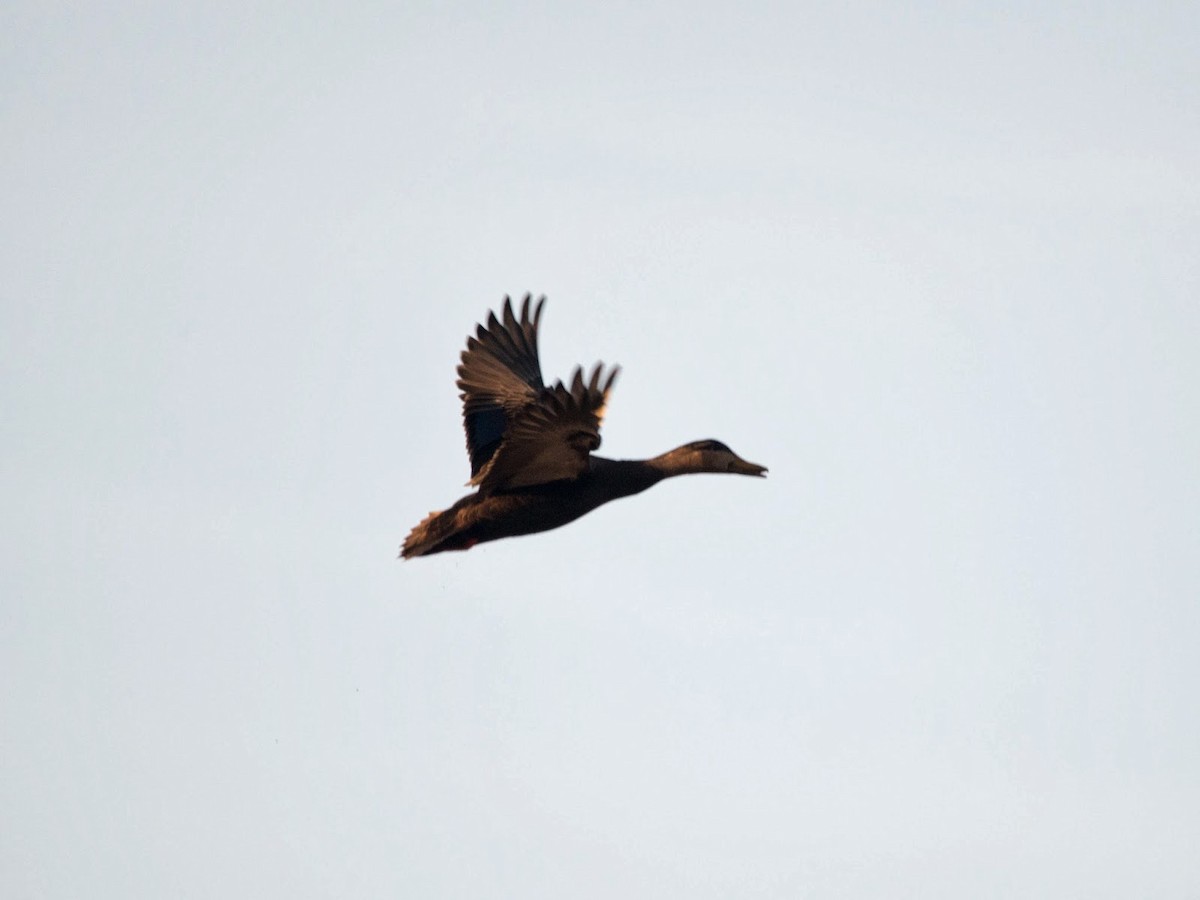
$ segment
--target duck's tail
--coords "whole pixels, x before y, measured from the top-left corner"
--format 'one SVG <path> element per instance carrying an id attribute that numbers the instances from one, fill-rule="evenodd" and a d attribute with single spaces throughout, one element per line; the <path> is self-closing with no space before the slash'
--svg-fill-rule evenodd
<path id="1" fill-rule="evenodd" d="M 405 559 L 437 552 L 437 545 L 453 533 L 455 524 L 454 510 L 433 511 L 411 530 L 401 546 L 399 556 Z"/>

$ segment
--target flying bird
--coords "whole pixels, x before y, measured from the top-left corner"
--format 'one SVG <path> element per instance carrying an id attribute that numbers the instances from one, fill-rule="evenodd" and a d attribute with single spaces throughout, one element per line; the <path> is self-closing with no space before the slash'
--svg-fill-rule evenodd
<path id="1" fill-rule="evenodd" d="M 715 440 L 694 441 L 647 460 L 614 460 L 594 455 L 601 442 L 599 432 L 608 397 L 620 367 L 597 364 L 587 376 L 579 366 L 568 383 L 543 384 L 538 352 L 538 328 L 546 297 L 541 297 L 531 309 L 531 295 L 525 295 L 518 320 L 509 297 L 505 297 L 501 319 L 493 311 L 468 342 L 457 371 L 471 472 L 469 484 L 477 489 L 446 510 L 431 512 L 406 538 L 399 554 L 404 558 L 470 548 L 479 543 L 549 530 L 569 523 L 609 501 L 642 492 L 667 477 L 696 473 L 729 473 L 763 477 L 768 469 L 740 458 L 727 445 Z"/>

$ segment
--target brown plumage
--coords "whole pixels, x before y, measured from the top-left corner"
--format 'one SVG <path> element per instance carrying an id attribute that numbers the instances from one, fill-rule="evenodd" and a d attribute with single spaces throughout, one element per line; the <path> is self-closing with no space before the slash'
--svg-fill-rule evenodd
<path id="1" fill-rule="evenodd" d="M 743 460 L 718 440 L 695 441 L 648 460 L 613 460 L 591 455 L 601 444 L 599 431 L 607 400 L 620 367 L 615 366 L 606 374 L 598 363 L 587 378 L 577 366 L 569 385 L 559 381 L 547 388 L 543 383 L 538 354 L 538 329 L 545 298 L 540 298 L 531 310 L 531 295 L 525 295 L 519 320 L 506 296 L 501 320 L 493 312 L 468 341 L 458 369 L 472 485 L 478 489 L 446 510 L 432 513 L 410 532 L 400 551 L 403 558 L 468 548 L 482 542 L 548 530 L 564 525 L 609 501 L 643 491 L 664 478 L 682 474 L 709 472 L 764 476 L 766 468 Z"/>

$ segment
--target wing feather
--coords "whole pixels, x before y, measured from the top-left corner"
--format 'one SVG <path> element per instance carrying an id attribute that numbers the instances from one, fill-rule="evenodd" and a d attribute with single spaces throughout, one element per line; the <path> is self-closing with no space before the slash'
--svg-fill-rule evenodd
<path id="1" fill-rule="evenodd" d="M 619 369 L 614 366 L 602 383 L 603 365 L 597 363 L 589 380 L 585 381 L 581 367 L 576 369 L 569 387 L 560 381 L 543 391 L 536 402 L 522 410 L 513 421 L 502 442 L 490 461 L 471 481 L 483 491 L 507 490 L 578 477 L 588 469 L 590 454 L 601 445 L 600 429 L 607 398 Z"/>
<path id="2" fill-rule="evenodd" d="M 502 321 L 490 312 L 486 325 L 478 325 L 475 337 L 469 337 L 459 365 L 457 385 L 461 392 L 467 448 L 473 477 L 486 465 L 496 451 L 512 421 L 523 408 L 536 401 L 544 388 L 538 355 L 537 334 L 545 298 L 539 298 L 531 313 L 532 296 L 527 294 L 522 302 L 520 319 L 514 314 L 511 298 L 505 296 Z"/>
<path id="3" fill-rule="evenodd" d="M 506 296 L 500 317 L 493 311 L 468 339 L 457 371 L 472 478 L 469 483 L 488 493 L 576 477 L 587 470 L 589 454 L 600 446 L 599 432 L 608 396 L 620 367 L 614 367 L 606 373 L 602 364 L 597 364 L 588 377 L 578 366 L 568 384 L 559 381 L 547 388 L 543 382 L 538 352 L 538 331 L 545 298 L 539 298 L 535 304 L 527 293 L 517 316 L 510 298 Z"/>

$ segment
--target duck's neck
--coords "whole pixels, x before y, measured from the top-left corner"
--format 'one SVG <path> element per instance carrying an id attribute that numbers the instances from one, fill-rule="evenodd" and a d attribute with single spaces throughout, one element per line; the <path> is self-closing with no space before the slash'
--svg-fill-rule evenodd
<path id="1" fill-rule="evenodd" d="M 661 465 L 661 457 L 648 460 L 615 460 L 594 456 L 591 459 L 593 477 L 604 484 L 610 494 L 609 499 L 637 494 L 647 489 L 668 476 L 680 473 L 670 470 L 669 466 Z"/>

